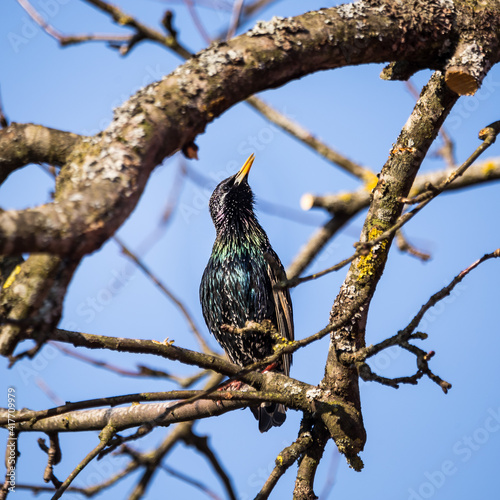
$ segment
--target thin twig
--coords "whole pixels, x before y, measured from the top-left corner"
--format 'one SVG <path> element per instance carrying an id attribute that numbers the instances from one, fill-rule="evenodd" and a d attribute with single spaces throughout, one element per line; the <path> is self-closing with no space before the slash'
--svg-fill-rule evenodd
<path id="1" fill-rule="evenodd" d="M 226 490 L 228 497 L 232 500 L 236 500 L 237 498 L 232 481 L 230 477 L 222 465 L 219 458 L 215 454 L 208 443 L 208 438 L 205 436 L 200 436 L 194 433 L 191 428 L 190 432 L 183 436 L 183 440 L 187 445 L 192 446 L 201 454 L 205 456 L 222 482 Z"/>
<path id="2" fill-rule="evenodd" d="M 408 222 L 418 213 L 431 201 L 448 187 L 457 177 L 461 176 L 478 157 L 489 147 L 494 143 L 497 135 L 500 131 L 500 121 L 496 121 L 483 129 L 479 132 L 479 138 L 483 141 L 474 152 L 459 168 L 454 171 L 443 181 L 437 187 L 429 186 L 428 190 L 412 198 L 406 198 L 399 200 L 404 203 L 419 203 L 414 209 L 401 215 L 395 224 L 375 238 L 365 242 L 359 242 L 355 243 L 356 250 L 350 257 L 331 267 L 320 272 L 301 278 L 296 277 L 289 280 L 283 281 L 274 286 L 281 288 L 287 287 L 290 288 L 305 282 L 316 279 L 329 273 L 340 269 L 360 255 L 367 253 L 372 248 L 389 238 L 404 225 Z"/>
<path id="3" fill-rule="evenodd" d="M 92 41 L 101 41 L 119 43 L 123 43 L 130 42 L 134 35 L 99 34 L 64 35 L 47 22 L 43 18 L 34 7 L 30 4 L 28 0 L 18 0 L 19 3 L 28 14 L 46 33 L 59 42 L 60 46 L 64 46 L 81 43 Z"/>
<path id="4" fill-rule="evenodd" d="M 56 500 L 62 496 L 65 491 L 71 484 L 78 474 L 103 450 L 114 435 L 115 431 L 111 425 L 107 425 L 100 433 L 99 436 L 100 442 L 77 466 L 57 490 L 51 500 Z"/>
<path id="5" fill-rule="evenodd" d="M 35 496 L 41 493 L 47 492 L 48 493 L 53 493 L 57 490 L 53 486 L 39 485 L 26 484 L 22 483 L 16 483 L 16 489 L 23 490 L 28 490 Z M 89 492 L 90 489 L 69 486 L 66 491 L 81 494 L 88 498 L 92 497 L 95 493 Z"/>
<path id="6" fill-rule="evenodd" d="M 245 4 L 240 15 L 239 14 L 238 24 L 236 25 L 236 29 L 242 25 L 246 22 L 252 17 L 256 15 L 258 11 L 263 9 L 276 0 L 255 0 L 254 2 Z M 213 38 L 216 40 L 223 40 L 229 38 L 228 33 L 228 29 L 225 29 Z M 234 3 L 233 6 L 227 10 L 234 12 Z"/>
<path id="7" fill-rule="evenodd" d="M 487 260 L 500 257 L 500 248 L 492 252 L 484 255 L 483 256 L 457 275 L 449 284 L 433 295 L 421 308 L 415 317 L 410 322 L 403 332 L 412 334 L 427 311 L 441 300 L 449 295 L 455 287 L 458 284 L 474 269 Z"/>
<path id="8" fill-rule="evenodd" d="M 484 255 L 460 273 L 446 286 L 433 295 L 429 299 L 405 328 L 394 335 L 376 344 L 361 349 L 355 353 L 342 352 L 341 360 L 346 363 L 356 363 L 361 377 L 365 380 L 372 380 L 396 388 L 402 383 L 411 384 L 416 384 L 423 375 L 427 376 L 441 387 L 445 393 L 451 388 L 450 384 L 436 375 L 429 369 L 428 362 L 434 355 L 434 351 L 427 352 L 409 343 L 410 339 L 426 339 L 428 334 L 415 331 L 427 311 L 441 300 L 450 295 L 453 289 L 473 270 L 487 260 L 500 257 L 500 248 L 492 252 Z M 392 346 L 397 345 L 416 355 L 418 370 L 414 375 L 394 378 L 388 378 L 375 374 L 365 362 L 365 360 Z"/>
<path id="9" fill-rule="evenodd" d="M 60 487 L 62 483 L 55 477 L 53 469 L 62 459 L 62 455 L 59 442 L 59 434 L 55 432 L 53 433 L 48 433 L 49 441 L 49 447 L 47 447 L 43 438 L 40 438 L 38 441 L 40 448 L 47 453 L 48 458 L 47 465 L 44 472 L 43 479 L 46 483 L 52 482 L 56 488 Z"/>
<path id="10" fill-rule="evenodd" d="M 63 404 L 63 402 L 61 398 L 48 386 L 42 377 L 38 376 L 35 380 L 35 383 L 42 391 L 54 404 L 59 405 Z"/>
<path id="11" fill-rule="evenodd" d="M 244 3 L 244 0 L 235 0 L 228 29 L 226 36 L 227 40 L 233 37 L 240 23 L 241 16 Z"/>
<path id="12" fill-rule="evenodd" d="M 208 374 L 208 371 L 203 370 L 188 377 L 179 377 L 161 370 L 150 368 L 143 365 L 137 365 L 137 371 L 133 371 L 116 366 L 107 362 L 98 360 L 67 348 L 54 341 L 49 341 L 50 344 L 65 354 L 97 367 L 102 368 L 122 375 L 134 377 L 165 378 L 175 382 L 180 386 L 184 388 L 187 388 Z"/>
<path id="13" fill-rule="evenodd" d="M 427 261 L 430 260 L 431 256 L 430 254 L 421 251 L 416 248 L 408 242 L 401 230 L 396 232 L 396 243 L 398 248 L 401 252 L 405 252 L 423 261 Z"/>
<path id="14" fill-rule="evenodd" d="M 170 475 L 198 489 L 214 500 L 223 500 L 217 494 L 206 485 L 194 477 L 189 476 L 165 464 L 160 464 L 159 468 L 163 470 Z"/>
<path id="15" fill-rule="evenodd" d="M 128 249 L 128 248 L 119 237 L 115 235 L 113 238 L 120 247 L 123 253 L 133 261 L 155 284 L 171 300 L 177 307 L 185 318 L 192 332 L 197 339 L 204 352 L 212 352 L 195 323 L 191 315 L 184 304 L 157 278 L 141 259 Z"/>
<path id="16" fill-rule="evenodd" d="M 191 56 L 191 53 L 179 43 L 177 39 L 170 34 L 170 36 L 165 36 L 161 32 L 141 23 L 136 19 L 123 11 L 116 6 L 108 3 L 102 0 L 84 0 L 87 2 L 98 8 L 112 17 L 114 21 L 120 25 L 134 28 L 145 40 L 148 39 L 167 47 L 183 58 L 188 60 Z"/>
<path id="17" fill-rule="evenodd" d="M 311 433 L 308 431 L 303 432 L 302 429 L 298 437 L 295 442 L 285 448 L 280 452 L 275 461 L 275 466 L 273 470 L 263 486 L 255 498 L 255 500 L 266 500 L 269 496 L 279 480 L 283 476 L 290 466 L 298 460 L 307 448 L 311 446 L 313 441 Z"/>
<path id="18" fill-rule="evenodd" d="M 497 121 L 480 130 L 479 134 L 479 138 L 483 141 L 463 164 L 459 168 L 455 170 L 444 180 L 437 186 L 428 185 L 428 190 L 414 197 L 401 200 L 405 203 L 410 204 L 418 203 L 428 199 L 432 199 L 446 189 L 454 180 L 462 175 L 482 153 L 492 145 L 496 141 L 496 137 L 500 131 L 500 121 Z"/>
<path id="19" fill-rule="evenodd" d="M 127 446 L 122 446 L 122 452 L 130 454 L 137 462 L 144 466 L 144 471 L 129 497 L 129 500 L 138 500 L 144 496 L 148 486 L 152 479 L 156 470 L 160 465 L 165 456 L 170 452 L 174 445 L 180 441 L 185 434 L 189 432 L 193 425 L 193 421 L 189 422 L 184 422 L 177 424 L 171 432 L 166 437 L 157 449 L 149 453 L 138 453 Z"/>
<path id="20" fill-rule="evenodd" d="M 338 469 L 340 461 L 340 454 L 337 447 L 332 451 L 332 457 L 327 474 L 327 478 L 322 490 L 319 496 L 322 500 L 327 500 L 331 493 L 335 484 L 337 479 Z"/>
<path id="21" fill-rule="evenodd" d="M 347 172 L 369 184 L 376 183 L 377 178 L 374 172 L 350 160 L 334 150 L 323 142 L 319 140 L 297 123 L 276 110 L 257 97 L 254 96 L 247 99 L 246 102 L 269 120 L 311 148 L 329 161 L 337 165 Z"/>
<path id="22" fill-rule="evenodd" d="M 198 31 L 206 43 L 210 44 L 212 40 L 210 36 L 205 29 L 203 24 L 198 14 L 195 6 L 192 0 L 184 0 L 184 3 L 188 9 L 188 11 Z"/>

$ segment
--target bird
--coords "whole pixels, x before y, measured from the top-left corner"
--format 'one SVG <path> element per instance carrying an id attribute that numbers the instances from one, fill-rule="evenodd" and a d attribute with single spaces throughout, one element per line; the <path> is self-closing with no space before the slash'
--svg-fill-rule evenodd
<path id="1" fill-rule="evenodd" d="M 285 288 L 274 289 L 274 285 L 286 278 L 285 270 L 278 256 L 273 249 L 266 233 L 260 224 L 254 211 L 254 194 L 248 182 L 248 176 L 256 155 L 251 154 L 238 172 L 219 183 L 212 194 L 209 203 L 209 210 L 216 232 L 216 237 L 209 260 L 202 277 L 200 287 L 200 299 L 203 315 L 208 328 L 233 363 L 243 367 L 255 362 L 260 361 L 273 354 L 276 338 L 254 330 L 241 334 L 235 333 L 234 328 L 243 328 L 249 322 L 263 323 L 269 321 L 284 340 L 294 341 L 293 311 L 289 290 Z M 286 417 L 286 409 L 283 404 L 266 402 L 251 410 L 259 423 L 259 432 L 266 432 L 272 427 L 282 425 Z M 292 354 L 284 354 L 270 369 L 289 376 Z"/>

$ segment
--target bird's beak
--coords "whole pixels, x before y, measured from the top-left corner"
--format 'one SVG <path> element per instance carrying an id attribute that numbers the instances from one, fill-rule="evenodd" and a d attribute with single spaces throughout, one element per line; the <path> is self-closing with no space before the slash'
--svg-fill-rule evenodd
<path id="1" fill-rule="evenodd" d="M 246 161 L 240 170 L 236 175 L 235 180 L 235 185 L 240 185 L 243 180 L 247 178 L 248 175 L 254 161 L 255 157 L 256 156 L 252 153 Z"/>

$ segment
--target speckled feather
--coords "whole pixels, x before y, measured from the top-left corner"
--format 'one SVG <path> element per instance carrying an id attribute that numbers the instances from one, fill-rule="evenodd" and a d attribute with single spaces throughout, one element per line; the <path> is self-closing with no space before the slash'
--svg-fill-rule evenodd
<path id="1" fill-rule="evenodd" d="M 222 325 L 244 327 L 247 321 L 261 322 L 269 319 L 281 335 L 288 340 L 294 339 L 292 306 L 288 290 L 273 291 L 273 285 L 282 279 L 276 273 L 285 274 L 282 264 L 270 244 L 265 232 L 258 222 L 253 209 L 253 194 L 247 182 L 248 168 L 244 175 L 240 172 L 221 182 L 214 191 L 209 203 L 210 211 L 217 233 L 211 256 L 203 275 L 200 287 L 200 299 L 205 320 L 211 332 L 233 362 L 242 366 L 261 360 L 272 354 L 274 342 L 270 337 L 256 332 L 240 335 L 224 329 Z M 282 424 L 285 419 L 285 409 L 282 404 L 264 403 L 257 409 L 251 409 L 259 420 L 259 429 L 263 432 L 274 426 Z M 291 355 L 284 355 L 276 370 L 289 375 Z"/>

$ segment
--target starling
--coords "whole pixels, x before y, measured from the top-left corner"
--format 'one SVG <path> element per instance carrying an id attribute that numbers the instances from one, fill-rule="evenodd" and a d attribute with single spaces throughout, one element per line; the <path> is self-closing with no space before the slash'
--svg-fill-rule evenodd
<path id="1" fill-rule="evenodd" d="M 286 277 L 283 265 L 269 243 L 268 237 L 258 221 L 254 211 L 254 197 L 247 178 L 254 159 L 252 153 L 238 173 L 222 181 L 213 192 L 209 204 L 210 213 L 216 230 L 216 237 L 211 256 L 203 275 L 200 287 L 200 299 L 204 318 L 210 331 L 227 354 L 231 361 L 243 367 L 272 355 L 275 342 L 271 336 L 254 331 L 240 333 L 234 332 L 234 327 L 241 328 L 249 321 L 260 323 L 268 319 L 282 337 L 288 340 L 294 340 L 292 305 L 288 289 L 274 290 L 272 286 Z M 280 426 L 286 418 L 284 405 L 267 402 L 252 410 L 259 423 L 259 431 L 264 432 L 274 426 Z M 291 354 L 286 354 L 271 368 L 288 376 L 292 359 Z"/>

